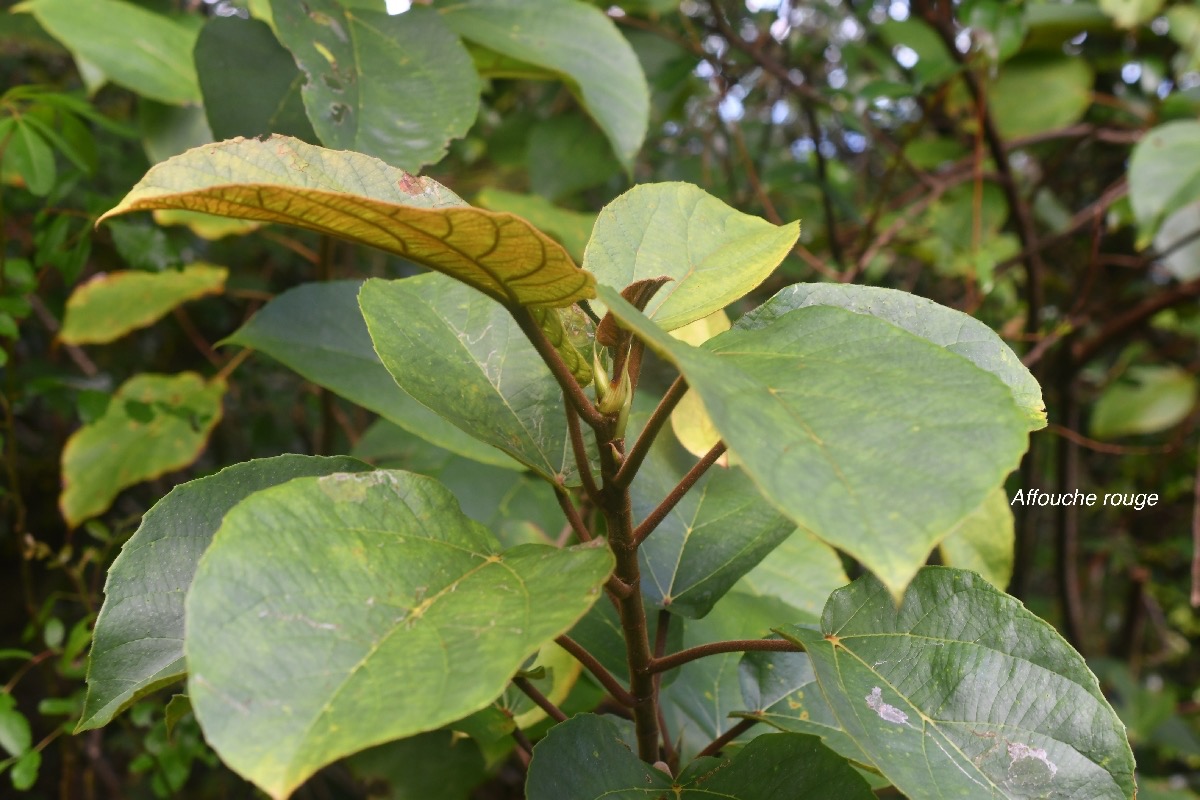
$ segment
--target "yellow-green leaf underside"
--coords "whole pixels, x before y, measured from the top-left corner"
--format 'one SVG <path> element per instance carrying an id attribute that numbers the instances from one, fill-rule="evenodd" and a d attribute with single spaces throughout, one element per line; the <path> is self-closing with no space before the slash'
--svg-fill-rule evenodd
<path id="1" fill-rule="evenodd" d="M 288 224 L 382 249 L 451 276 L 508 305 L 562 307 L 595 296 L 594 276 L 576 266 L 562 246 L 517 216 L 467 206 L 456 194 L 431 179 L 413 176 L 372 157 L 313 146 L 289 137 L 273 136 L 265 140 L 235 139 L 195 148 L 153 167 L 123 200 L 100 219 L 137 210 L 182 209 L 244 219 Z"/>

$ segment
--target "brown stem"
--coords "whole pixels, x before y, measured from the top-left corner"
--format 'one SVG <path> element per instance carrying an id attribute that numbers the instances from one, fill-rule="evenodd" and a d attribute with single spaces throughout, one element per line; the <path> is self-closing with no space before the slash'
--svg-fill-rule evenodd
<path id="1" fill-rule="evenodd" d="M 694 660 L 712 655 L 735 652 L 761 651 L 778 652 L 799 652 L 803 649 L 794 643 L 783 639 L 754 639 L 750 640 L 731 640 L 700 645 L 660 658 L 653 659 L 648 666 L 651 673 L 660 673 L 680 666 Z"/>
<path id="2" fill-rule="evenodd" d="M 569 718 L 551 701 L 526 678 L 517 676 L 512 679 L 512 683 L 553 719 L 557 722 L 564 722 Z"/>
<path id="3" fill-rule="evenodd" d="M 1194 494 L 1195 492 L 1192 522 L 1193 552 L 1191 567 L 1191 576 L 1192 584 L 1191 589 L 1190 602 L 1193 608 L 1200 608 L 1200 460 L 1198 463 L 1194 485 Z"/>
<path id="4" fill-rule="evenodd" d="M 1078 507 L 1063 505 L 1058 508 L 1056 554 L 1059 595 L 1063 617 L 1065 638 L 1082 654 L 1087 655 L 1088 643 L 1083 634 L 1087 629 L 1079 575 L 1079 550 Z M 1058 454 L 1058 491 L 1063 494 L 1072 491 L 1078 486 L 1080 473 L 1078 444 L 1063 436 L 1059 441 Z M 1067 352 L 1058 368 L 1061 376 L 1059 401 L 1063 409 L 1064 421 L 1068 428 L 1079 427 L 1079 410 L 1077 400 L 1074 395 L 1074 369 Z"/>
<path id="5" fill-rule="evenodd" d="M 569 653 L 585 667 L 617 702 L 626 707 L 632 707 L 634 703 L 633 697 L 625 687 L 589 652 L 581 645 L 566 635 L 561 635 L 555 639 L 556 643 Z"/>
<path id="6" fill-rule="evenodd" d="M 658 706 L 658 722 L 662 735 L 664 757 L 666 762 L 673 772 L 677 770 L 679 763 L 679 757 L 671 738 L 661 704 Z M 672 615 L 664 609 L 658 612 L 654 651 L 654 658 L 660 658 L 664 655 L 667 643 Z M 655 674 L 655 690 L 656 694 L 660 692 L 662 674 Z"/>
<path id="7" fill-rule="evenodd" d="M 1139 327 L 1160 311 L 1200 295 L 1200 277 L 1174 286 L 1145 300 L 1124 313 L 1114 318 L 1089 339 L 1076 343 L 1072 350 L 1072 355 L 1075 363 L 1084 364 L 1111 341 L 1130 331 Z"/>
<path id="8" fill-rule="evenodd" d="M 594 505 L 598 502 L 599 490 L 593 477 L 585 443 L 580 424 L 578 413 L 564 390 L 564 401 L 569 435 L 577 470 L 586 496 Z"/>
<path id="9" fill-rule="evenodd" d="M 657 527 L 712 465 L 726 452 L 725 442 L 718 442 L 700 459 L 667 496 L 637 527 L 633 532 L 634 542 L 639 545 Z"/>
<path id="10" fill-rule="evenodd" d="M 697 758 L 719 755 L 724 747 L 758 723 L 758 719 L 743 718 L 724 733 L 717 737 L 697 754 Z"/>
<path id="11" fill-rule="evenodd" d="M 556 487 L 555 496 L 571 527 L 582 542 L 590 542 L 593 538 L 570 499 L 565 489 L 560 487 Z"/>
<path id="12" fill-rule="evenodd" d="M 670 386 L 642 430 L 637 440 L 627 453 L 621 466 L 613 479 L 613 483 L 619 487 L 628 486 L 634 478 L 658 434 L 668 421 L 672 412 L 685 394 L 688 387 L 685 379 L 681 375 Z"/>
<path id="13" fill-rule="evenodd" d="M 569 401 L 581 418 L 597 431 L 602 431 L 610 427 L 608 420 L 594 406 L 584 393 L 582 388 L 527 308 L 518 306 L 509 308 L 510 313 L 554 376 Z"/>

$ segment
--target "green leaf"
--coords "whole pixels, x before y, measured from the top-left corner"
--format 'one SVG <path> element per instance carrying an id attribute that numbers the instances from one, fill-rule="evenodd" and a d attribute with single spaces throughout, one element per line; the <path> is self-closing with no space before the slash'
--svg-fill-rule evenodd
<path id="1" fill-rule="evenodd" d="M 120 0 L 90 0 L 82 4 L 72 0 L 27 0 L 13 9 L 32 13 L 43 27 L 70 50 L 76 59 L 98 69 L 114 82 L 139 94 L 169 104 L 199 103 L 201 98 L 192 56 L 197 33 L 192 26 Z"/>
<path id="2" fill-rule="evenodd" d="M 227 386 L 219 377 L 207 382 L 196 373 L 186 372 L 173 375 L 137 374 L 118 389 L 102 417 L 94 423 L 84 426 L 69 438 L 62 454 L 63 491 L 59 501 L 60 510 L 71 527 L 106 510 L 122 489 L 188 465 L 197 458 L 204 448 L 210 433 L 222 416 L 221 402 Z"/>
<path id="3" fill-rule="evenodd" d="M 95 344 L 111 342 L 129 332 L 152 324 L 177 306 L 194 299 L 223 291 L 228 269 L 206 264 L 193 264 L 181 270 L 171 270 L 155 273 L 128 271 L 100 274 L 74 290 L 67 302 L 64 322 L 58 338 L 70 344 Z"/>
<path id="4" fill-rule="evenodd" d="M 1028 420 L 1013 403 L 1011 392 L 1000 380 L 959 356 L 880 319 L 825 306 L 794 309 L 755 330 L 730 330 L 696 349 L 672 338 L 631 307 L 615 290 L 602 285 L 599 295 L 613 313 L 654 349 L 678 367 L 701 398 L 713 422 L 766 498 L 797 524 L 862 561 L 898 596 L 937 542 L 974 509 L 1015 468 L 1027 441 Z"/>
<path id="5" fill-rule="evenodd" d="M 54 187 L 56 175 L 56 167 L 54 153 L 50 145 L 34 127 L 24 123 L 21 119 L 16 119 L 3 153 L 5 173 L 18 175 L 30 193 L 40 197 L 47 195 Z"/>
<path id="6" fill-rule="evenodd" d="M 175 728 L 183 718 L 192 712 L 190 700 L 186 694 L 174 694 L 168 702 L 164 710 L 164 722 L 168 738 L 172 736 Z"/>
<path id="7" fill-rule="evenodd" d="M 873 796 L 867 784 L 846 762 L 823 746 L 817 738 L 795 734 L 777 734 L 759 737 L 729 758 L 706 758 L 689 765 L 676 779 L 639 759 L 620 738 L 620 730 L 609 718 L 583 713 L 557 726 L 534 749 L 526 786 L 528 800 L 651 800 L 667 796 L 683 800 L 722 798 L 729 800 L 777 800 L 781 798 L 820 797 L 824 800 L 870 800 Z"/>
<path id="8" fill-rule="evenodd" d="M 1132 28 L 1150 21 L 1159 13 L 1165 0 L 1099 0 L 1099 7 L 1113 19 L 1118 26 L 1124 28 Z"/>
<path id="9" fill-rule="evenodd" d="M 1149 130 L 1134 147 L 1129 161 L 1129 190 L 1130 200 L 1139 229 L 1138 247 L 1148 246 L 1166 217 L 1185 206 L 1200 199 L 1200 121 L 1173 121 Z"/>
<path id="10" fill-rule="evenodd" d="M 745 710 L 740 691 L 739 664 L 742 653 L 735 652 L 708 656 L 685 664 L 678 671 L 674 681 L 661 692 L 661 708 L 673 737 L 680 740 L 680 750 L 687 756 L 693 756 L 713 739 L 726 732 L 739 722 L 731 714 Z M 689 620 L 684 627 L 683 647 L 688 648 L 719 641 L 764 638 L 783 619 L 796 619 L 783 602 L 771 597 L 757 597 L 730 591 L 709 614 L 701 620 Z M 754 729 L 751 735 L 761 733 L 763 729 Z"/>
<path id="11" fill-rule="evenodd" d="M 877 28 L 881 37 L 894 53 L 901 47 L 907 48 L 918 57 L 911 67 L 912 72 L 918 86 L 922 86 L 941 83 L 956 75 L 960 68 L 957 61 L 936 31 L 922 20 L 915 18 L 885 22 Z"/>
<path id="12" fill-rule="evenodd" d="M 695 186 L 683 183 L 637 185 L 601 210 L 583 264 L 602 283 L 619 289 L 640 280 L 666 276 L 674 279 L 655 294 L 644 312 L 666 330 L 676 329 L 715 312 L 757 287 L 788 253 L 799 235 L 799 222 L 777 227 L 759 218 L 740 213 Z"/>
<path id="13" fill-rule="evenodd" d="M 402 428 L 449 451 L 483 463 L 510 468 L 520 468 L 508 456 L 466 434 L 398 387 L 377 356 L 357 301 L 361 281 L 332 281 L 300 285 L 284 292 L 261 309 L 249 321 L 221 343 L 253 348 L 274 358 L 306 378 L 367 409 L 377 413 Z"/>
<path id="14" fill-rule="evenodd" d="M 847 759 L 868 769 L 874 769 L 870 760 L 852 738 L 848 736 L 821 693 L 811 662 L 806 653 L 768 652 L 747 652 L 739 662 L 738 671 L 742 697 L 747 711 L 733 713 L 737 718 L 754 719 L 786 732 L 809 734 L 820 737 L 824 744 Z"/>
<path id="15" fill-rule="evenodd" d="M 28 721 L 24 714 L 17 708 L 16 700 L 8 691 L 0 692 L 0 745 L 10 756 L 17 757 L 28 751 L 32 744 L 32 732 Z"/>
<path id="16" fill-rule="evenodd" d="M 1186 418 L 1196 403 L 1198 392 L 1196 378 L 1186 370 L 1175 366 L 1136 365 L 1130 368 L 1120 380 L 1109 385 L 1096 401 L 1091 419 L 1090 432 L 1095 438 L 1106 439 L 1130 435 L 1158 433 L 1173 427 Z"/>
<path id="17" fill-rule="evenodd" d="M 630 45 L 601 10 L 576 0 L 455 0 L 441 5 L 445 22 L 462 37 L 495 52 L 557 73 L 579 97 L 584 107 L 606 133 L 618 158 L 629 171 L 645 136 L 649 117 L 649 92 L 639 63 Z"/>
<path id="18" fill-rule="evenodd" d="M 591 121 L 579 114 L 562 114 L 539 122 L 530 129 L 524 157 L 532 190 L 548 199 L 555 200 L 573 195 L 583 190 L 603 185 L 620 174 L 623 167 L 607 145 L 604 135 Z"/>
<path id="19" fill-rule="evenodd" d="M 425 177 L 415 177 L 366 155 L 322 149 L 287 137 L 274 136 L 264 140 L 235 140 L 197 148 L 153 167 L 118 206 L 100 218 L 140 210 L 174 208 L 263 221 L 284 223 L 374 246 L 462 280 L 502 303 L 561 307 L 594 296 L 594 278 L 576 266 L 560 245 L 514 215 L 468 207 L 447 188 Z"/>
<path id="20" fill-rule="evenodd" d="M 489 187 L 482 190 L 476 195 L 475 201 L 478 206 L 494 211 L 507 212 L 523 218 L 558 241 L 577 262 L 584 258 L 584 251 L 596 220 L 596 215 L 563 209 L 536 195 L 523 195 Z"/>
<path id="21" fill-rule="evenodd" d="M 1087 61 L 1078 57 L 1066 55 L 1027 54 L 1015 57 L 1004 64 L 998 77 L 988 91 L 988 105 L 1001 137 L 1007 139 L 1031 136 L 1071 125 L 1080 119 L 1091 104 L 1092 89 L 1095 76 Z"/>
<path id="22" fill-rule="evenodd" d="M 382 796 L 398 800 L 469 800 L 472 791 L 487 779 L 487 772 L 479 747 L 470 739 L 455 736 L 449 729 L 419 735 L 361 752 L 349 758 L 346 763 L 357 778 L 387 785 L 391 793 Z"/>
<path id="23" fill-rule="evenodd" d="M 305 80 L 291 54 L 282 46 L 266 23 L 256 20 L 214 16 L 209 19 L 200 33 L 193 53 L 208 122 L 215 139 L 226 139 L 238 136 L 262 136 L 274 133 L 288 135 L 312 142 L 317 138 L 305 112 L 300 90 Z"/>
<path id="24" fill-rule="evenodd" d="M 806 648 L 825 697 L 845 729 L 889 780 L 906 796 L 925 796 L 932 785 L 944 796 L 1022 798 L 1060 795 L 1101 799 L 1134 797 L 1133 760 L 1123 727 L 1080 656 L 1047 624 L 973 573 L 941 567 L 922 569 L 898 609 L 885 587 L 868 575 L 834 594 L 826 607 L 819 632 L 790 625 L 779 632 Z"/>
<path id="25" fill-rule="evenodd" d="M 271 0 L 275 30 L 309 80 L 302 88 L 304 106 L 320 140 L 330 148 L 359 151 L 411 171 L 442 159 L 449 140 L 465 135 L 477 115 L 480 84 L 469 54 L 436 11 L 418 6 L 400 15 L 343 6 L 333 0 Z"/>
<path id="26" fill-rule="evenodd" d="M 795 526 L 762 498 L 752 481 L 738 468 L 712 467 L 639 547 L 643 592 L 648 606 L 667 609 L 686 618 L 704 617 L 728 590 L 795 530 Z M 676 485 L 696 460 L 667 437 L 658 437 L 642 469 L 630 488 L 634 519 L 644 519 Z"/>
<path id="27" fill-rule="evenodd" d="M 150 509 L 109 570 L 103 605 L 97 620 L 88 665 L 88 692 L 77 731 L 101 727 L 145 695 L 183 678 L 184 598 L 192 582 L 197 565 L 229 509 L 256 491 L 302 476 L 369 470 L 370 466 L 348 457 L 327 458 L 295 455 L 286 455 L 232 465 L 216 474 L 179 485 Z"/>
<path id="28" fill-rule="evenodd" d="M 806 531 L 796 530 L 767 556 L 736 585 L 735 591 L 756 596 L 774 597 L 797 611 L 793 618 L 817 620 L 830 593 L 849 582 L 838 554 L 830 547 Z"/>
<path id="29" fill-rule="evenodd" d="M 14 788 L 19 791 L 27 791 L 33 787 L 37 779 L 42 760 L 40 750 L 29 750 L 19 757 L 10 771 L 10 778 Z"/>
<path id="30" fill-rule="evenodd" d="M 572 484 L 578 480 L 568 438 L 560 387 L 505 309 L 465 287 L 441 276 L 424 275 L 393 281 L 372 279 L 362 285 L 359 300 L 370 335 L 385 367 L 402 389 L 473 437 L 502 450 L 553 483 L 562 475 Z"/>
<path id="31" fill-rule="evenodd" d="M 976 572 L 1002 592 L 1011 580 L 1014 561 L 1015 533 L 1013 516 L 1006 491 L 1000 486 L 939 545 L 943 564 Z"/>
<path id="32" fill-rule="evenodd" d="M 369 746 L 435 729 L 490 704 L 529 655 L 573 624 L 599 597 L 614 560 L 604 545 L 565 549 L 526 545 L 500 553 L 491 534 L 462 514 L 452 494 L 434 480 L 399 471 L 298 479 L 254 494 L 230 511 L 200 565 L 187 599 L 186 642 L 190 697 L 206 738 L 229 766 L 277 798 L 284 797 L 324 764 Z"/>
<path id="33" fill-rule="evenodd" d="M 1031 429 L 1040 429 L 1046 425 L 1046 414 L 1039 384 L 1008 345 L 989 327 L 968 315 L 907 292 L 875 287 L 834 284 L 796 284 L 782 290 L 761 306 L 738 320 L 737 328 L 755 330 L 773 322 L 781 316 L 795 309 L 811 306 L 835 306 L 857 313 L 878 317 L 969 360 L 981 369 L 992 373 L 1010 387 L 1014 401 L 1029 419 Z"/>

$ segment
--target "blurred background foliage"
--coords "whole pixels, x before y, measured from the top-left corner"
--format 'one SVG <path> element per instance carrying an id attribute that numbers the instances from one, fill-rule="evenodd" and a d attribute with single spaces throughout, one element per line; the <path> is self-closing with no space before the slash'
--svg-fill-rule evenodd
<path id="1" fill-rule="evenodd" d="M 795 280 L 865 283 L 904 289 L 971 313 L 1002 333 L 1042 382 L 1050 418 L 1008 489 L 1159 495 L 1154 506 L 1015 507 L 1011 592 L 1056 626 L 1089 660 L 1126 724 L 1138 758 L 1142 798 L 1191 798 L 1200 790 L 1200 617 L 1198 398 L 1200 299 L 1200 8 L 1188 0 L 806 0 L 644 0 L 589 4 L 572 0 L 498 0 L 474 15 L 471 2 L 387 3 L 382 0 L 139 0 L 28 0 L 0 14 L 0 353 L 0 587 L 0 795 L 73 798 L 253 797 L 251 789 L 215 761 L 183 703 L 144 702 L 108 728 L 71 735 L 82 706 L 85 657 L 108 566 L 145 511 L 174 484 L 250 458 L 286 452 L 347 452 L 444 477 L 474 516 L 535 539 L 558 511 L 519 473 L 429 445 L 262 355 L 220 344 L 274 296 L 305 281 L 411 274 L 411 264 L 299 232 L 178 214 L 93 225 L 155 162 L 214 139 L 280 132 L 425 172 L 477 205 L 523 214 L 581 258 L 597 210 L 635 182 L 687 181 L 770 221 L 803 220 L 802 243 L 738 313 Z M 519 797 L 520 778 L 498 753 L 449 748 L 441 732 L 402 742 L 391 758 L 367 755 L 317 776 L 302 797 Z M 366 49 L 339 50 L 390 9 L 405 20 Z M 406 762 L 438 763 L 451 779 L 431 788 L 394 766 Z"/>

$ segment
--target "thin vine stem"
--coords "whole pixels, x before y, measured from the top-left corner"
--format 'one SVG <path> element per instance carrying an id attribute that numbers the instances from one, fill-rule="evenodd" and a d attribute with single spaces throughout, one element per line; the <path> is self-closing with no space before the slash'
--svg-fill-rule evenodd
<path id="1" fill-rule="evenodd" d="M 587 497 L 593 504 L 597 504 L 599 500 L 599 490 L 591 471 L 591 467 L 580 423 L 579 415 L 565 390 L 563 395 L 569 436 L 576 465 L 584 491 Z"/>
<path id="2" fill-rule="evenodd" d="M 744 718 L 724 733 L 717 737 L 708 745 L 697 754 L 696 758 L 718 755 L 728 744 L 760 722 L 756 719 Z"/>
<path id="3" fill-rule="evenodd" d="M 557 722 L 563 722 L 568 719 L 567 715 L 550 700 L 526 678 L 517 676 L 512 679 L 512 683 L 553 719 Z"/>

